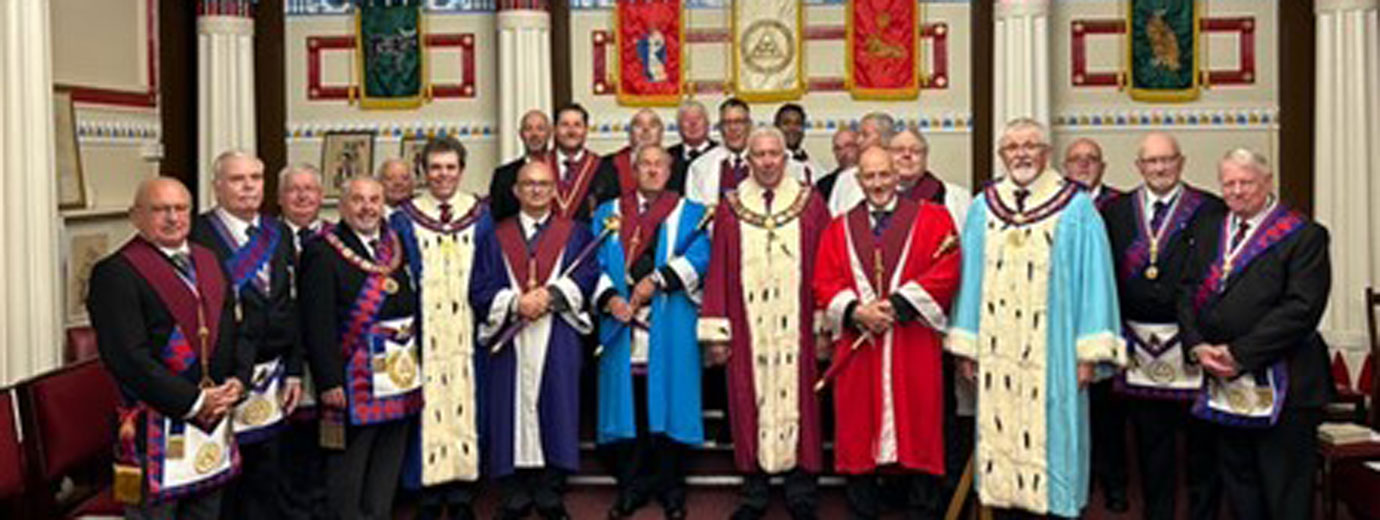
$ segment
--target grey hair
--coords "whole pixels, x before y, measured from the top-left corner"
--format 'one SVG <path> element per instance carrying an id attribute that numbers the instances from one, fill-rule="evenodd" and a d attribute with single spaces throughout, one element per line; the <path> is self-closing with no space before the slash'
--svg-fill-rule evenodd
<path id="1" fill-rule="evenodd" d="M 641 145 L 632 150 L 630 157 L 632 166 L 635 168 L 641 157 L 643 152 L 649 149 L 655 149 L 661 152 L 666 157 L 669 163 L 673 160 L 669 152 L 663 146 L 656 144 L 649 144 L 647 145 Z"/>
<path id="2" fill-rule="evenodd" d="M 927 151 L 929 148 L 929 144 L 927 139 L 915 125 L 905 125 L 902 129 L 894 133 L 891 138 L 885 141 L 885 145 L 889 147 L 892 141 L 904 134 L 910 134 L 917 138 L 917 139 L 925 148 Z"/>
<path id="3" fill-rule="evenodd" d="M 370 183 L 382 187 L 381 183 L 377 178 L 366 175 L 357 175 L 346 179 L 342 186 L 342 190 L 341 197 L 342 201 L 352 195 L 355 189 L 355 186 L 362 183 Z"/>
<path id="4" fill-rule="evenodd" d="M 314 164 L 304 162 L 286 166 L 279 171 L 278 178 L 278 186 L 280 192 L 284 190 L 288 183 L 288 178 L 293 175 L 300 174 L 306 174 L 311 176 L 315 182 L 320 186 L 323 182 L 323 178 L 318 168 Z"/>
<path id="5" fill-rule="evenodd" d="M 255 164 L 261 173 L 265 168 L 263 161 L 253 154 L 245 150 L 239 149 L 230 149 L 219 154 L 213 161 L 212 166 L 213 178 L 217 180 L 222 178 L 225 163 L 233 159 L 251 159 Z"/>
<path id="6" fill-rule="evenodd" d="M 1266 158 L 1260 153 L 1244 148 L 1233 148 L 1225 153 L 1219 162 L 1219 166 L 1227 164 L 1232 164 L 1252 169 L 1257 173 L 1268 177 L 1273 175 L 1273 171 Z"/>
<path id="7" fill-rule="evenodd" d="M 677 109 L 677 118 L 683 117 L 685 113 L 693 110 L 698 111 L 702 114 L 708 117 L 707 109 L 704 104 L 696 100 L 690 99 L 682 102 Z"/>
<path id="8" fill-rule="evenodd" d="M 391 157 L 384 160 L 376 170 L 375 177 L 379 179 L 383 179 L 385 173 L 391 164 L 400 164 L 404 166 L 410 174 L 413 170 L 413 166 L 408 164 L 408 161 L 400 158 Z"/>
<path id="9" fill-rule="evenodd" d="M 895 128 L 896 126 L 895 120 L 891 115 L 881 112 L 872 112 L 863 116 L 859 124 L 861 125 L 868 122 L 872 122 L 878 126 L 881 133 L 881 141 L 885 143 L 889 142 L 896 132 Z"/>
<path id="10" fill-rule="evenodd" d="M 786 141 L 784 134 L 774 126 L 763 126 L 755 129 L 751 132 L 748 138 L 748 148 L 751 149 L 751 144 L 761 137 L 764 136 L 769 136 L 779 141 L 784 150 Z"/>
<path id="11" fill-rule="evenodd" d="M 1027 117 L 1018 117 L 1007 122 L 999 139 L 998 144 L 999 147 L 1005 144 L 1009 141 L 1011 134 L 1018 132 L 1032 129 L 1037 132 L 1039 143 L 1047 146 L 1050 144 L 1048 131 L 1044 125 L 1035 119 Z"/>
<path id="12" fill-rule="evenodd" d="M 640 109 L 631 116 L 628 123 L 627 130 L 628 135 L 631 139 L 635 131 L 635 122 L 638 116 L 644 113 L 650 113 L 657 124 L 661 126 L 664 132 L 665 125 L 660 116 L 656 111 L 645 107 Z"/>

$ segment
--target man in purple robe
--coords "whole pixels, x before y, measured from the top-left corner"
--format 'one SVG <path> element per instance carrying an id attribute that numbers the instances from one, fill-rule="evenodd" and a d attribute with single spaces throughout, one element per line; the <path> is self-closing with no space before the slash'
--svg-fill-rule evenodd
<path id="1" fill-rule="evenodd" d="M 501 496 L 500 519 L 524 518 L 534 506 L 543 519 L 569 519 L 561 498 L 566 474 L 578 470 L 579 378 L 581 366 L 581 335 L 591 333 L 594 323 L 585 308 L 598 276 L 597 262 L 579 257 L 592 238 L 587 227 L 560 216 L 552 204 L 557 191 L 555 175 L 545 162 L 530 162 L 519 170 L 513 193 L 520 203 L 520 213 L 497 224 L 494 232 L 477 238 L 470 288 L 471 305 L 477 317 L 479 344 L 493 353 L 489 361 L 489 382 L 484 392 L 487 418 L 485 426 L 487 470 L 496 478 Z"/>

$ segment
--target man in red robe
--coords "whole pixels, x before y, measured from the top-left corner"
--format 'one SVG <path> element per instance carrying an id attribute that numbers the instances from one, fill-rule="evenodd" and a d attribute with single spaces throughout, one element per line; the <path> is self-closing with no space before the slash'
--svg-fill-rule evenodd
<path id="1" fill-rule="evenodd" d="M 956 228 L 945 206 L 898 196 L 899 176 L 886 149 L 874 145 L 861 154 L 857 177 L 867 199 L 832 221 L 822 237 L 813 282 L 817 307 L 825 311 L 826 327 L 835 339 L 833 369 L 826 377 L 833 383 L 836 418 L 835 470 L 848 476 L 847 497 L 852 518 L 879 517 L 877 473 L 900 474 L 905 483 L 907 513 L 933 519 L 940 515 L 940 476 L 944 476 L 943 387 L 941 370 L 942 332 L 947 323 L 947 309 L 957 289 L 961 267 Z"/>
<path id="2" fill-rule="evenodd" d="M 812 387 L 816 376 L 814 301 L 810 284 L 819 234 L 829 218 L 823 203 L 808 185 L 786 174 L 785 138 L 775 127 L 756 130 L 748 140 L 750 176 L 723 197 L 717 208 L 712 230 L 713 244 L 698 339 L 709 346 L 711 361 L 727 365 L 729 407 L 736 466 L 745 475 L 742 502 L 732 519 L 753 520 L 764 517 L 769 502 L 768 479 L 771 474 L 784 474 L 787 506 L 794 520 L 816 518 L 817 490 L 815 474 L 821 469 L 821 450 L 817 403 Z"/>

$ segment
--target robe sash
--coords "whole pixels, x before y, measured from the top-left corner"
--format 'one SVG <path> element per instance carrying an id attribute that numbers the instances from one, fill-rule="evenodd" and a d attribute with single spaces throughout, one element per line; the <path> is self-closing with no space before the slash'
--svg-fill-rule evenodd
<path id="1" fill-rule="evenodd" d="M 656 243 L 655 234 L 658 227 L 675 208 L 679 200 L 679 196 L 668 191 L 650 203 L 648 210 L 644 214 L 638 211 L 638 197 L 636 193 L 627 193 L 619 199 L 621 220 L 618 236 L 625 249 L 625 268 L 630 267 L 647 249 Z"/>
<path id="2" fill-rule="evenodd" d="M 1229 217 L 1223 217 L 1222 229 L 1216 256 L 1217 260 L 1213 262 L 1196 291 L 1194 298 L 1194 308 L 1197 313 L 1215 302 L 1229 287 L 1230 283 L 1256 259 L 1282 241 L 1304 227 L 1305 221 L 1301 215 L 1278 204 L 1249 235 L 1233 257 L 1229 250 L 1232 231 Z"/>
<path id="3" fill-rule="evenodd" d="M 549 218 L 546 230 L 542 231 L 530 253 L 517 218 L 510 219 L 496 226 L 496 234 L 505 258 L 513 271 L 513 275 L 520 285 L 529 290 L 548 278 L 558 260 L 568 241 L 572 226 L 571 221 L 565 218 L 558 218 L 554 215 Z"/>
<path id="4" fill-rule="evenodd" d="M 233 236 L 224 222 L 217 215 L 209 219 L 217 236 L 225 247 L 233 253 L 224 262 L 226 273 L 238 294 L 255 280 L 260 270 L 272 259 L 281 239 L 281 233 L 276 221 L 269 217 L 261 217 L 260 224 L 261 232 L 241 245 L 237 245 Z"/>
<path id="5" fill-rule="evenodd" d="M 580 205 L 583 201 L 594 176 L 599 159 L 593 152 L 585 150 L 582 159 L 573 172 L 567 172 L 566 176 L 571 179 L 568 183 L 563 179 L 558 179 L 556 199 L 556 213 L 565 218 L 572 218 L 579 210 Z M 556 151 L 548 152 L 547 164 L 557 169 L 557 160 Z"/>
<path id="6" fill-rule="evenodd" d="M 848 227 L 855 253 L 875 294 L 884 296 L 889 292 L 886 286 L 892 278 L 911 231 L 911 226 L 919 209 L 919 203 L 900 197 L 887 228 L 879 239 L 875 239 L 871 229 L 869 206 L 865 203 L 855 206 L 848 214 Z M 879 251 L 881 255 L 883 272 L 879 274 L 874 260 Z M 884 286 L 876 285 L 880 279 Z"/>
<path id="7" fill-rule="evenodd" d="M 1155 259 L 1151 259 L 1151 250 L 1152 232 L 1159 251 L 1162 253 L 1167 244 L 1180 232 L 1186 228 L 1189 222 L 1206 199 L 1200 191 L 1184 186 L 1181 192 L 1161 224 L 1161 229 L 1149 230 L 1145 217 L 1144 196 L 1137 191 L 1129 195 L 1134 199 L 1135 236 L 1123 255 L 1118 274 L 1122 280 L 1134 279 L 1144 277 L 1146 269 Z M 1104 186 L 1103 194 L 1108 191 Z"/>

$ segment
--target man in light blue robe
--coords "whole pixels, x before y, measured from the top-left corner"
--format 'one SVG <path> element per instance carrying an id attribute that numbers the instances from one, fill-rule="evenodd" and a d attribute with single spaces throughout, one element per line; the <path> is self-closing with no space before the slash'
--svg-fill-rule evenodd
<path id="1" fill-rule="evenodd" d="M 1090 443 L 1086 385 L 1096 377 L 1106 377 L 1124 362 L 1115 279 L 1105 228 L 1090 198 L 1053 170 L 1046 169 L 1051 148 L 1044 128 L 1034 120 L 1020 119 L 1009 122 L 1000 142 L 1000 152 L 1008 175 L 991 183 L 972 204 L 962 233 L 963 261 L 962 281 L 948 338 L 948 350 L 961 357 L 960 373 L 976 380 L 978 398 L 976 451 L 972 462 L 980 499 L 984 506 L 1011 510 L 1014 517 L 1025 513 L 1077 517 L 1087 501 Z"/>
<path id="2" fill-rule="evenodd" d="M 596 234 L 611 233 L 597 251 L 601 273 L 595 292 L 594 307 L 599 313 L 600 356 L 598 362 L 598 443 L 618 479 L 619 495 L 608 517 L 626 519 L 653 497 L 660 501 L 668 518 L 685 518 L 684 464 L 690 448 L 703 443 L 701 408 L 701 357 L 696 335 L 700 281 L 709 264 L 710 246 L 705 224 L 706 208 L 665 189 L 671 170 L 672 157 L 657 145 L 647 145 L 634 150 L 633 167 L 638 188 L 598 207 L 593 222 Z"/>

